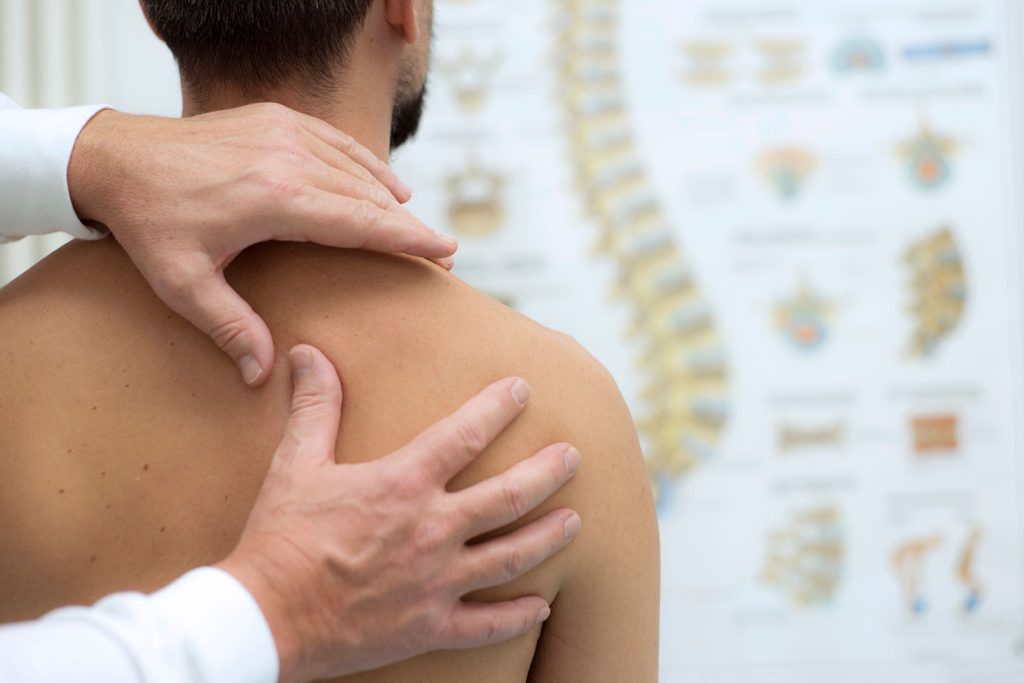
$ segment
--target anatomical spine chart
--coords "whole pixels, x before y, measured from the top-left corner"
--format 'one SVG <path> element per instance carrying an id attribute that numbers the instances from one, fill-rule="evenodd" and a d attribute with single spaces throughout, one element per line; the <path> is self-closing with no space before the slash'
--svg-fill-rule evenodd
<path id="1" fill-rule="evenodd" d="M 398 154 L 398 172 L 418 190 L 409 206 L 425 222 L 461 238 L 454 274 L 541 324 L 572 335 L 612 373 L 632 413 L 655 493 L 661 536 L 661 679 L 667 683 L 816 681 L 846 683 L 905 681 L 995 683 L 1024 680 L 1024 541 L 1020 534 L 1024 331 L 1020 248 L 1024 186 L 1017 116 L 1010 97 L 1024 89 L 1024 65 L 1010 59 L 1024 29 L 1011 28 L 1012 0 L 523 0 L 437 0 L 429 103 L 418 139 Z"/>
<path id="2" fill-rule="evenodd" d="M 728 415 L 726 355 L 712 313 L 686 260 L 679 236 L 651 185 L 635 142 L 619 69 L 618 0 L 566 0 L 559 17 L 562 49 L 558 66 L 563 80 L 561 91 L 573 161 L 588 213 L 599 229 L 594 241 L 599 254 L 616 262 L 619 278 L 616 294 L 628 300 L 634 314 L 631 334 L 643 338 L 642 354 L 637 360 L 637 369 L 645 378 L 646 410 L 637 423 L 646 441 L 649 466 L 656 484 L 676 478 L 712 457 Z M 709 67 L 711 73 L 693 78 L 714 79 L 715 68 Z"/>

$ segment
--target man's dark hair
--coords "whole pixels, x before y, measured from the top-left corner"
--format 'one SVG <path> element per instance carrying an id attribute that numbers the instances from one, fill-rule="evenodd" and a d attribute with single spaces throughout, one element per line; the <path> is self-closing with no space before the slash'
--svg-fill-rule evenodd
<path id="1" fill-rule="evenodd" d="M 175 56 L 185 83 L 202 97 L 212 84 L 231 84 L 247 95 L 254 95 L 297 77 L 304 79 L 309 86 L 330 88 L 332 72 L 345 58 L 358 29 L 363 25 L 374 0 L 141 0 L 144 10 L 152 24 Z"/>

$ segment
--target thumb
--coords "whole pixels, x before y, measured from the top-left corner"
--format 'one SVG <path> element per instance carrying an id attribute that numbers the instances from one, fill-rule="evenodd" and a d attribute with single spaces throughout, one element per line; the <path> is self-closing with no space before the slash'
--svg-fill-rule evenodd
<path id="1" fill-rule="evenodd" d="M 342 387 L 335 367 L 318 349 L 307 345 L 298 345 L 291 350 L 289 357 L 294 386 L 289 419 L 285 429 L 285 434 L 276 456 L 286 460 L 305 459 L 315 463 L 324 462 L 334 463 L 334 454 L 339 426 L 342 401 Z"/>
<path id="2" fill-rule="evenodd" d="M 165 297 L 165 301 L 177 312 L 211 337 L 216 344 L 232 358 L 239 370 L 245 383 L 253 387 L 262 385 L 269 377 L 273 366 L 274 346 L 272 337 L 266 324 L 240 295 L 231 288 L 221 271 L 217 270 L 188 283 L 181 295 Z"/>

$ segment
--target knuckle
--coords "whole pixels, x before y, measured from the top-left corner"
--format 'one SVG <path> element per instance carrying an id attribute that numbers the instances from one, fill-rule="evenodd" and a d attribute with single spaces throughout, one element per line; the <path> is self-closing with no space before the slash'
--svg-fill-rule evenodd
<path id="1" fill-rule="evenodd" d="M 382 482 L 387 488 L 403 500 L 422 499 L 425 493 L 432 491 L 433 481 L 422 465 L 418 463 L 406 463 L 404 467 L 388 468 L 382 478 Z"/>
<path id="2" fill-rule="evenodd" d="M 220 324 L 209 330 L 208 334 L 218 347 L 227 350 L 237 346 L 243 342 L 248 330 L 247 321 L 243 318 L 232 318 Z"/>
<path id="3" fill-rule="evenodd" d="M 271 120 L 273 120 L 287 116 L 288 110 L 282 104 L 275 102 L 263 102 L 252 105 L 254 110 Z"/>
<path id="4" fill-rule="evenodd" d="M 522 517 L 528 510 L 528 501 L 526 493 L 520 485 L 514 482 L 506 481 L 502 483 L 501 492 L 507 511 L 516 519 Z"/>
<path id="5" fill-rule="evenodd" d="M 295 114 L 291 110 L 279 103 L 270 102 L 263 104 L 263 112 L 266 117 L 269 124 L 278 130 L 293 131 L 297 130 L 298 124 Z"/>
<path id="6" fill-rule="evenodd" d="M 377 185 L 371 184 L 369 188 L 369 199 L 376 205 L 384 209 L 389 209 L 393 204 L 393 199 L 390 194 Z"/>
<path id="7" fill-rule="evenodd" d="M 485 622 L 485 628 L 483 634 L 483 643 L 494 643 L 500 640 L 503 632 L 503 625 L 498 613 L 494 611 L 490 611 Z"/>
<path id="8" fill-rule="evenodd" d="M 450 531 L 447 524 L 437 519 L 422 521 L 415 531 L 414 545 L 419 554 L 432 554 L 444 546 L 447 540 L 450 535 Z"/>
<path id="9" fill-rule="evenodd" d="M 269 202 L 276 204 L 293 200 L 301 196 L 305 189 L 305 184 L 292 174 L 279 172 L 272 170 L 264 170 L 259 174 L 258 181 L 262 189 L 262 193 Z"/>
<path id="10" fill-rule="evenodd" d="M 293 140 L 291 136 L 285 133 L 278 133 L 278 139 L 271 144 L 271 155 L 281 169 L 301 169 L 307 167 L 317 159 L 312 153 Z M 292 174 L 294 170 L 283 171 L 281 175 Z"/>
<path id="11" fill-rule="evenodd" d="M 330 396 L 320 392 L 314 387 L 304 387 L 296 390 L 293 396 L 291 405 L 293 413 L 314 413 L 325 412 L 334 409 L 338 401 L 334 396 Z M 340 411 L 340 405 L 338 407 Z"/>
<path id="12" fill-rule="evenodd" d="M 382 476 L 382 483 L 388 489 L 393 491 L 404 499 L 414 496 L 420 490 L 421 485 L 416 473 L 406 469 L 390 468 Z"/>
<path id="13" fill-rule="evenodd" d="M 179 267 L 167 268 L 162 277 L 160 285 L 160 294 L 164 299 L 173 304 L 185 304 L 193 298 L 195 289 L 195 277 L 186 269 Z"/>
<path id="14" fill-rule="evenodd" d="M 505 552 L 504 564 L 505 580 L 509 581 L 521 575 L 525 570 L 527 561 L 525 555 L 517 548 L 511 548 Z"/>
<path id="15" fill-rule="evenodd" d="M 477 452 L 481 451 L 489 444 L 481 429 L 475 422 L 464 419 L 457 419 L 454 424 L 454 433 L 458 443 L 462 445 L 465 449 Z"/>
<path id="16" fill-rule="evenodd" d="M 159 281 L 155 280 L 158 295 L 168 303 L 174 307 L 182 306 L 195 307 L 200 298 L 204 288 L 213 272 L 212 267 L 203 264 L 194 259 L 179 259 L 168 263 L 163 267 L 157 269 L 160 274 Z"/>
<path id="17" fill-rule="evenodd" d="M 260 151 L 262 155 L 258 162 L 263 164 L 264 177 L 270 177 L 276 180 L 292 175 L 303 168 L 307 159 L 310 155 L 295 138 L 290 132 L 275 127 L 271 132 L 262 139 Z"/>
<path id="18" fill-rule="evenodd" d="M 368 230 L 375 228 L 379 224 L 380 207 L 367 200 L 358 200 L 353 208 L 353 217 L 356 222 Z"/>
<path id="19" fill-rule="evenodd" d="M 354 138 L 347 134 L 339 131 L 338 138 L 338 148 L 345 154 L 350 157 L 356 156 L 358 153 L 358 146 Z"/>

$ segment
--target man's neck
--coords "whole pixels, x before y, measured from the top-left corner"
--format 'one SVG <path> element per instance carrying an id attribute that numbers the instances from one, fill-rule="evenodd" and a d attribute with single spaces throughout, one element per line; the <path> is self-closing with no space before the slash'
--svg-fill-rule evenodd
<path id="1" fill-rule="evenodd" d="M 392 120 L 395 94 L 394 86 L 398 70 L 381 67 L 385 57 L 374 49 L 380 44 L 370 41 L 365 49 L 355 49 L 338 84 L 329 94 L 315 97 L 309 94 L 311 88 L 299 86 L 285 86 L 262 94 L 258 97 L 246 96 L 229 87 L 209 88 L 212 92 L 200 100 L 183 86 L 183 116 L 187 117 L 209 112 L 229 109 L 257 102 L 275 102 L 322 120 L 349 135 L 384 161 L 389 160 Z"/>

